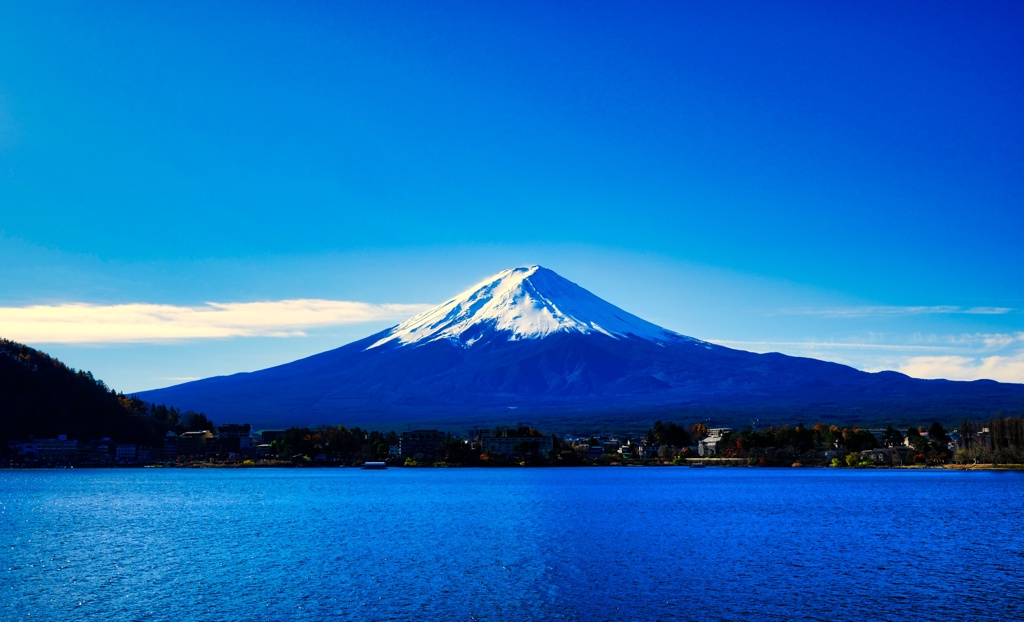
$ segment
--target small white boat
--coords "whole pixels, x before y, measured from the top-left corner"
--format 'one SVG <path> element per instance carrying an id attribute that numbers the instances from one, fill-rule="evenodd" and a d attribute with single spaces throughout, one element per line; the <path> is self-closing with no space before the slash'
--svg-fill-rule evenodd
<path id="1" fill-rule="evenodd" d="M 388 468 L 386 462 L 366 462 L 362 465 L 362 469 L 367 470 L 383 470 Z"/>

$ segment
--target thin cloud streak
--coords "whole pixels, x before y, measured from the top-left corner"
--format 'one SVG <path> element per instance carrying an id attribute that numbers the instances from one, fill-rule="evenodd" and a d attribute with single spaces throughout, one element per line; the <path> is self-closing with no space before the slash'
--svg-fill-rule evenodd
<path id="1" fill-rule="evenodd" d="M 1004 315 L 1018 312 L 1016 308 L 998 307 L 929 306 L 856 306 L 852 307 L 837 307 L 818 309 L 793 309 L 780 311 L 784 315 L 803 315 L 825 317 L 844 318 L 890 316 L 947 315 Z"/>
<path id="2" fill-rule="evenodd" d="M 944 352 L 963 353 L 966 349 L 981 353 L 1001 350 L 1019 344 L 1024 345 L 1024 331 L 1011 333 L 972 333 L 956 335 L 916 334 L 900 338 L 890 334 L 874 334 L 870 339 L 843 341 L 748 341 L 717 339 L 708 339 L 709 342 L 724 346 L 761 351 L 771 348 L 879 350 Z"/>
<path id="3" fill-rule="evenodd" d="M 868 371 L 894 370 L 916 378 L 960 380 L 969 381 L 987 379 L 1003 382 L 1024 383 L 1024 332 L 1011 333 L 911 336 L 908 340 L 912 343 L 899 343 L 871 341 L 826 342 L 808 341 L 745 341 L 709 340 L 716 344 L 759 352 L 777 351 L 796 356 L 807 356 L 840 362 Z"/>
<path id="4" fill-rule="evenodd" d="M 898 351 L 913 350 L 927 351 L 932 352 L 938 350 L 957 350 L 961 349 L 951 346 L 930 346 L 874 343 L 862 342 L 827 342 L 779 341 L 737 341 L 709 339 L 708 341 L 715 344 L 742 349 L 748 349 L 756 351 L 762 351 L 772 348 L 836 349 L 877 350 L 894 350 Z"/>
<path id="5" fill-rule="evenodd" d="M 294 299 L 278 301 L 235 303 L 208 303 L 197 306 L 183 306 L 137 303 L 106 305 L 75 303 L 21 307 L 0 307 L 0 336 L 27 343 L 93 344 L 155 342 L 245 337 L 287 337 L 304 336 L 306 329 L 378 321 L 401 321 L 431 307 L 425 304 L 373 304 L 361 302 L 314 299 Z"/>

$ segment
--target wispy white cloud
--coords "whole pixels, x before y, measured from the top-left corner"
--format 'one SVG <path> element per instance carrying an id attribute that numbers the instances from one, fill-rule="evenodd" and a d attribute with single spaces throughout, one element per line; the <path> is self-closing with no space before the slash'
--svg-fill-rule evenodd
<path id="1" fill-rule="evenodd" d="M 1017 312 L 1015 308 L 984 306 L 975 307 L 953 306 L 869 306 L 854 306 L 840 307 L 787 309 L 782 311 L 782 315 L 802 315 L 843 318 L 886 316 L 948 315 L 1004 315 Z"/>
<path id="2" fill-rule="evenodd" d="M 907 335 L 877 333 L 855 336 L 842 340 L 832 340 L 828 341 L 816 340 L 764 341 L 711 339 L 707 340 L 720 345 L 763 352 L 773 348 L 785 348 L 855 350 L 890 350 L 939 352 L 943 351 L 958 352 L 969 350 L 980 352 L 996 351 L 1017 345 L 1024 347 L 1024 331 L 1008 333 L 968 333 L 951 335 L 947 334 L 924 334 L 918 333 Z"/>
<path id="3" fill-rule="evenodd" d="M 804 349 L 849 350 L 881 350 L 910 351 L 916 350 L 932 352 L 943 347 L 923 345 L 911 345 L 891 343 L 881 343 L 869 341 L 742 341 L 708 339 L 713 343 L 724 346 L 761 352 L 775 351 L 784 351 L 788 348 Z M 947 346 L 945 349 L 954 350 L 954 346 Z"/>
<path id="4" fill-rule="evenodd" d="M 844 341 L 745 341 L 711 340 L 720 345 L 759 352 L 782 352 L 790 355 L 811 357 L 843 363 L 869 371 L 895 370 L 916 378 L 962 380 L 990 379 L 1005 382 L 1024 383 L 1024 331 L 1009 333 L 976 333 L 953 335 L 918 334 L 906 336 L 884 335 L 870 335 Z"/>
<path id="5" fill-rule="evenodd" d="M 1008 356 L 971 357 L 967 356 L 932 356 L 910 357 L 896 370 L 911 376 L 922 378 L 942 378 L 954 380 L 970 380 L 987 379 L 1005 382 L 1024 383 L 1024 353 Z"/>
<path id="6" fill-rule="evenodd" d="M 108 305 L 73 303 L 19 307 L 0 307 L 0 336 L 27 343 L 116 343 L 151 342 L 239 337 L 280 337 L 303 336 L 307 329 L 373 321 L 401 321 L 428 308 L 425 304 L 373 304 L 361 302 L 312 299 L 295 299 L 279 301 L 233 303 L 208 303 L 196 306 L 182 306 L 139 303 Z"/>

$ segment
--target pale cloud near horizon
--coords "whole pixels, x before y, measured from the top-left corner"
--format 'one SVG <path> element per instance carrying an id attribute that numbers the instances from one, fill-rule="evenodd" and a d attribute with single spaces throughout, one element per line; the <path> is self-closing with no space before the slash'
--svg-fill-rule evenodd
<path id="1" fill-rule="evenodd" d="M 425 304 L 374 304 L 362 302 L 313 299 L 294 299 L 278 301 L 227 303 L 207 303 L 195 306 L 184 306 L 142 303 L 103 305 L 80 303 L 18 307 L 0 307 L 0 337 L 26 343 L 100 344 L 110 343 L 135 343 L 245 337 L 293 337 L 305 335 L 305 329 L 379 321 L 401 321 L 430 307 Z"/>
<path id="2" fill-rule="evenodd" d="M 921 378 L 943 378 L 953 380 L 974 380 L 987 379 L 1003 382 L 1024 383 L 1024 353 L 1011 356 L 971 357 L 965 356 L 932 356 L 910 357 L 897 370 L 910 376 Z"/>
<path id="3" fill-rule="evenodd" d="M 850 341 L 851 342 L 833 341 L 743 341 L 712 339 L 706 341 L 723 346 L 762 352 L 773 351 L 772 348 L 777 348 L 781 351 L 786 348 L 803 348 L 849 350 L 870 350 L 927 351 L 931 352 L 942 348 L 954 350 L 952 346 L 903 345 L 905 344 Z"/>
<path id="4" fill-rule="evenodd" d="M 867 305 L 863 306 L 834 307 L 815 309 L 789 309 L 780 311 L 785 315 L 805 315 L 842 318 L 882 316 L 946 315 L 1004 315 L 1017 312 L 1017 309 L 1006 307 L 994 307 L 990 306 L 970 307 L 944 305 L 934 306 L 899 306 Z"/>
<path id="5" fill-rule="evenodd" d="M 246 337 L 302 337 L 311 329 L 370 322 L 402 321 L 431 307 L 427 304 L 384 304 L 316 299 L 296 299 L 279 301 L 216 303 L 189 306 L 137 303 L 106 305 L 71 303 L 0 308 L 0 337 L 30 344 L 91 344 L 160 343 Z M 834 361 L 870 371 L 895 370 L 917 378 L 943 378 L 953 380 L 990 379 L 1005 382 L 1024 383 L 1024 331 L 1000 333 L 925 334 L 900 335 L 875 333 L 835 341 L 810 340 L 746 341 L 709 339 L 719 345 L 758 352 L 777 352 Z"/>
<path id="6" fill-rule="evenodd" d="M 920 350 L 935 351 L 940 350 L 961 351 L 966 348 L 982 351 L 997 350 L 1019 344 L 1024 346 L 1024 331 L 1007 333 L 966 333 L 953 335 L 925 334 L 900 335 L 877 333 L 845 340 L 821 341 L 762 341 L 709 339 L 710 342 L 731 347 L 748 348 L 762 351 L 766 348 L 777 347 L 790 347 L 834 349 L 893 350 Z"/>
<path id="7" fill-rule="evenodd" d="M 860 340 L 836 341 L 744 341 L 710 340 L 720 345 L 760 352 L 780 352 L 795 356 L 802 356 L 834 361 L 868 371 L 894 370 L 916 378 L 960 380 L 969 381 L 987 379 L 1003 382 L 1024 383 L 1024 331 L 1009 333 L 976 333 L 956 335 L 914 335 L 900 339 L 894 336 L 880 337 L 876 335 Z"/>

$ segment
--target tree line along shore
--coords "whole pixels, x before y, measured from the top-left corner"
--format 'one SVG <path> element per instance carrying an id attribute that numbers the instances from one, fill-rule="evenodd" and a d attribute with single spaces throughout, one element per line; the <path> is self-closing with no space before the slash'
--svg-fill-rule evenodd
<path id="1" fill-rule="evenodd" d="M 170 407 L 166 414 L 173 424 L 158 446 L 108 438 L 78 439 L 67 435 L 11 440 L 0 452 L 0 464 L 10 467 L 125 466 L 360 466 L 370 462 L 409 467 L 645 465 L 820 466 L 844 468 L 954 466 L 977 468 L 1024 464 L 1024 418 L 996 417 L 982 423 L 964 420 L 959 427 L 948 431 L 940 422 L 898 430 L 892 426 L 879 430 L 825 424 L 768 426 L 762 429 L 710 428 L 702 422 L 687 426 L 657 420 L 645 434 L 634 436 L 607 434 L 550 434 L 525 425 L 476 428 L 459 435 L 436 429 L 382 432 L 337 426 L 295 427 L 284 430 L 252 430 L 248 424 L 215 424 L 199 413 L 183 414 Z"/>

